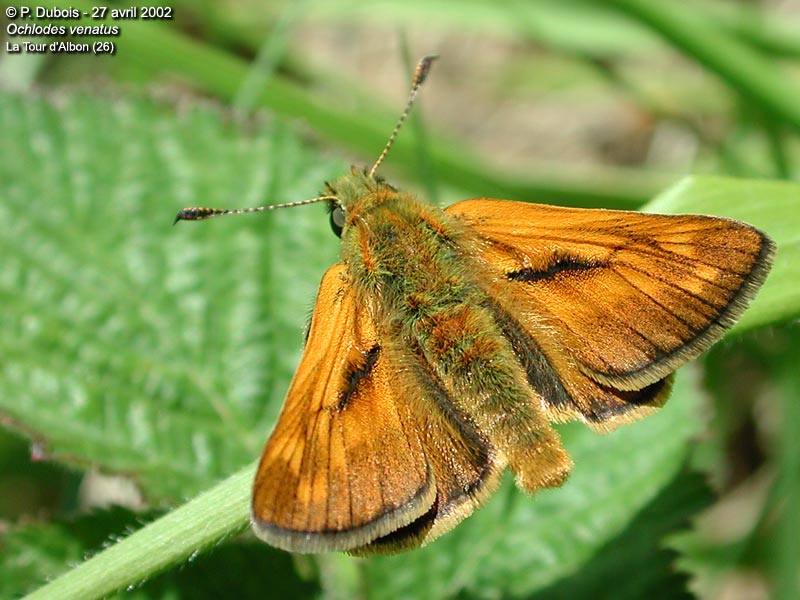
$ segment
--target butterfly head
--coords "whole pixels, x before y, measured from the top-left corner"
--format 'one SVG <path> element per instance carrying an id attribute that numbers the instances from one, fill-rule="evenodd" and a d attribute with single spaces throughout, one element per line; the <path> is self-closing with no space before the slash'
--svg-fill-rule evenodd
<path id="1" fill-rule="evenodd" d="M 320 196 L 327 198 L 331 226 L 335 234 L 341 238 L 344 230 L 363 214 L 378 205 L 390 195 L 398 191 L 380 177 L 370 173 L 369 170 L 352 167 L 349 173 L 326 185 L 325 192 Z"/>

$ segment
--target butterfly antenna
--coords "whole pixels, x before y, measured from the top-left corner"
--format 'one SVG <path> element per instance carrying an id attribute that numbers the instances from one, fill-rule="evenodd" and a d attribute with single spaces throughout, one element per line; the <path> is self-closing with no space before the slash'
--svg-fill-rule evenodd
<path id="1" fill-rule="evenodd" d="M 412 85 L 406 105 L 381 153 L 369 172 L 369 177 L 373 177 L 378 168 L 388 153 L 399 131 L 406 119 L 419 90 L 426 79 L 430 70 L 432 62 L 439 57 L 436 55 L 429 55 L 422 58 L 417 65 L 412 82 Z"/>
<path id="2" fill-rule="evenodd" d="M 327 200 L 336 200 L 335 196 L 326 195 L 309 199 L 278 204 L 248 208 L 230 209 L 222 209 L 203 207 L 188 207 L 179 211 L 173 223 L 174 224 L 182 220 L 201 220 L 220 216 L 252 213 L 297 206 L 309 204 Z"/>

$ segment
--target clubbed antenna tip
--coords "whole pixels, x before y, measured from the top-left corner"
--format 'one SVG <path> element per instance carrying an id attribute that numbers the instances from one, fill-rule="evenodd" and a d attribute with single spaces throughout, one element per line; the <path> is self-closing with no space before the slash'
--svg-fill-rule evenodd
<path id="1" fill-rule="evenodd" d="M 180 210 L 173 221 L 173 226 L 182 220 L 201 220 L 226 212 L 217 209 L 202 207 L 188 207 Z"/>
<path id="2" fill-rule="evenodd" d="M 173 225 L 182 220 L 201 220 L 221 216 L 236 214 L 244 214 L 297 206 L 313 203 L 326 200 L 336 200 L 335 196 L 326 195 L 304 200 L 249 208 L 231 209 L 222 209 L 203 207 L 187 207 L 179 211 L 174 220 Z"/>
<path id="3" fill-rule="evenodd" d="M 369 176 L 372 178 L 388 153 L 399 131 L 408 115 L 419 90 L 426 79 L 429 73 L 433 61 L 437 59 L 439 55 L 429 55 L 423 57 L 418 63 L 415 71 L 408 99 L 406 105 L 393 130 L 385 146 L 374 164 L 369 171 Z"/>

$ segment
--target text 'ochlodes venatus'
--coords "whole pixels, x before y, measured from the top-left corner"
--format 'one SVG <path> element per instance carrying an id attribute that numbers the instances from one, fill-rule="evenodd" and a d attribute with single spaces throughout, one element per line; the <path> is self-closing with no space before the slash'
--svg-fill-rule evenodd
<path id="1" fill-rule="evenodd" d="M 435 57 L 424 57 L 417 67 L 407 106 L 380 157 L 369 170 L 355 169 L 327 186 L 323 196 L 305 201 L 247 209 L 186 208 L 175 220 L 191 220 L 322 201 L 329 203 L 332 226 L 342 241 L 342 260 L 327 271 L 320 285 L 305 349 L 278 420 L 264 450 L 253 487 L 252 518 L 255 533 L 271 545 L 294 552 L 350 551 L 360 554 L 393 552 L 424 545 L 452 528 L 492 495 L 506 466 L 514 472 L 517 485 L 528 493 L 562 484 L 572 465 L 550 423 L 578 419 L 603 432 L 652 413 L 667 400 L 675 369 L 702 353 L 731 327 L 765 279 L 775 247 L 767 236 L 745 223 L 708 216 L 668 216 L 609 210 L 577 209 L 483 198 L 464 200 L 442 210 L 394 188 L 376 175 Z"/>

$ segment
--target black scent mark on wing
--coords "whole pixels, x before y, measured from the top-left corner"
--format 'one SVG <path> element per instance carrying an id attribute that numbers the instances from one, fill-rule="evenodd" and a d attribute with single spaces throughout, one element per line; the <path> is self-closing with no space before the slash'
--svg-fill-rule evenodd
<path id="1" fill-rule="evenodd" d="M 506 273 L 506 278 L 512 281 L 532 282 L 555 278 L 562 274 L 586 271 L 605 266 L 598 262 L 573 256 L 555 256 L 544 269 L 538 268 L 528 267 Z"/>
<path id="2" fill-rule="evenodd" d="M 353 395 L 357 389 L 359 382 L 369 376 L 378 359 L 380 352 L 380 345 L 375 345 L 367 351 L 361 354 L 361 358 L 349 364 L 345 372 L 345 385 L 344 389 L 340 390 L 337 408 L 339 411 L 344 410 Z"/>

